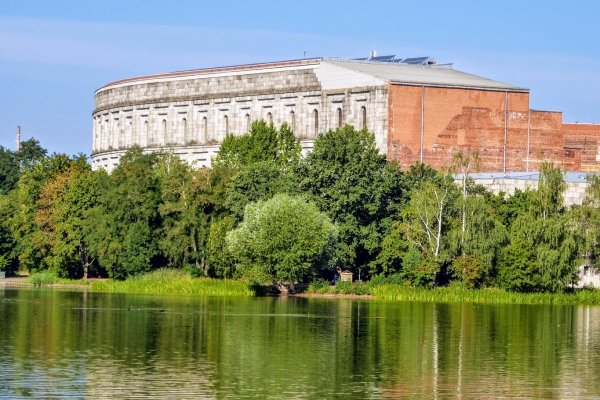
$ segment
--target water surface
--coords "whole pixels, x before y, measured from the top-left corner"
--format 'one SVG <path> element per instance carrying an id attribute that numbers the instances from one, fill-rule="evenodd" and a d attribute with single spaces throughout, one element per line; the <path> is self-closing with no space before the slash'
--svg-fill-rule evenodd
<path id="1" fill-rule="evenodd" d="M 468 303 L 431 303 L 344 299 L 203 297 L 108 294 L 32 288 L 0 289 L 0 397 L 175 398 L 477 398 L 599 398 L 600 388 L 600 308 L 584 306 L 498 305 L 476 305 Z"/>

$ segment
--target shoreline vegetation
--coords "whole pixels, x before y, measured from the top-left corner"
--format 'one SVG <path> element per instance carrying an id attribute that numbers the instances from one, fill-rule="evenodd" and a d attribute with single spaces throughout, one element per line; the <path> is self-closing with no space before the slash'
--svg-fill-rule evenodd
<path id="1" fill-rule="evenodd" d="M 302 286 L 298 286 L 299 291 L 291 296 L 334 298 L 343 297 L 356 297 L 398 301 L 439 302 L 455 302 L 501 304 L 595 305 L 600 305 L 600 289 L 578 289 L 568 293 L 517 293 L 494 288 L 476 289 L 467 289 L 459 287 L 439 287 L 431 289 L 412 287 L 396 283 L 346 282 L 338 281 L 336 285 L 330 286 L 322 280 L 316 280 L 302 291 Z M 170 269 L 163 269 L 137 276 L 123 281 L 113 280 L 100 280 L 94 281 L 62 279 L 48 272 L 33 274 L 23 282 L 41 286 L 82 289 L 86 286 L 88 291 L 109 293 L 219 296 L 251 296 L 273 295 L 270 285 L 254 285 L 244 280 L 225 280 L 209 278 L 194 278 L 180 270 Z"/>
<path id="2" fill-rule="evenodd" d="M 33 138 L 16 153 L 0 148 L 0 183 L 0 269 L 9 277 L 26 270 L 32 273 L 29 285 L 79 285 L 84 289 L 102 292 L 255 296 L 287 291 L 314 296 L 368 295 L 383 299 L 430 301 L 463 301 L 504 303 L 600 304 L 600 290 L 573 288 L 596 283 L 600 272 L 600 176 L 590 175 L 585 199 L 581 205 L 566 206 L 563 201 L 566 188 L 562 166 L 540 159 L 537 189 L 495 194 L 468 176 L 480 170 L 482 161 L 477 153 L 455 153 L 452 164 L 436 169 L 418 162 L 407 169 L 379 152 L 373 134 L 348 125 L 319 134 L 310 153 L 303 157 L 300 143 L 286 122 L 279 127 L 262 120 L 253 122 L 247 135 L 227 135 L 209 168 L 194 168 L 171 152 L 145 154 L 140 148 L 129 149 L 109 175 L 101 168 L 93 172 L 85 156 L 48 155 Z M 359 282 L 328 282 L 351 274 Z M 2 171 L 13 171 L 2 180 Z"/>

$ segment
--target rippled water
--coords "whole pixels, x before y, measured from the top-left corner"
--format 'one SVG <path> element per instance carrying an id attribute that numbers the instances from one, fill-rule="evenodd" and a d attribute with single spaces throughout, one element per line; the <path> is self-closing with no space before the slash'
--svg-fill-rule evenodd
<path id="1" fill-rule="evenodd" d="M 0 397 L 175 398 L 456 398 L 598 398 L 600 392 L 600 308 L 576 306 L 487 305 L 377 301 L 373 300 L 296 298 L 248 298 L 124 295 L 37 289 L 0 289 Z"/>

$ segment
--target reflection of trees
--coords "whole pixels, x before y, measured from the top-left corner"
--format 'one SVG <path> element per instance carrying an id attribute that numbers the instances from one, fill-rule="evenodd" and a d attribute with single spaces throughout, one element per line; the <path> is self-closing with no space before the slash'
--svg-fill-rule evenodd
<path id="1" fill-rule="evenodd" d="M 518 305 L 488 305 L 291 298 L 203 298 L 118 295 L 42 290 L 4 290 L 0 295 L 0 347 L 7 350 L 0 357 L 2 364 L 11 356 L 11 379 L 29 382 L 41 373 L 66 395 L 95 397 L 108 396 L 124 389 L 131 395 L 174 395 L 181 393 L 218 397 L 292 397 L 296 394 L 311 393 L 313 397 L 367 397 L 390 396 L 430 397 L 477 396 L 573 397 L 597 391 L 600 368 L 596 339 L 600 331 L 600 308 L 587 307 Z M 558 393 L 553 388 L 565 388 Z"/>

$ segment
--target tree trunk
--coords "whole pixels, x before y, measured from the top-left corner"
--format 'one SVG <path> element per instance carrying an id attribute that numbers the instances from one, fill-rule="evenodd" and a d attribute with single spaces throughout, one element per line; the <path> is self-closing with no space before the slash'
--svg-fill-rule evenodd
<path id="1" fill-rule="evenodd" d="M 289 291 L 291 293 L 295 293 L 295 289 L 294 280 L 291 276 L 290 278 L 290 282 Z"/>
<path id="2" fill-rule="evenodd" d="M 87 279 L 88 277 L 89 265 L 89 257 L 84 245 L 80 240 L 79 247 L 79 254 L 83 269 L 83 279 Z"/>

